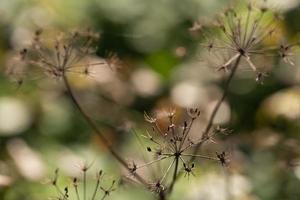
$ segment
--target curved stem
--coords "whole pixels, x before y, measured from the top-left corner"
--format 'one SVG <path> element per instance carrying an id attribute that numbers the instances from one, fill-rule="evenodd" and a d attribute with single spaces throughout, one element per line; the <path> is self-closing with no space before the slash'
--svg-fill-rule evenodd
<path id="1" fill-rule="evenodd" d="M 70 98 L 75 106 L 83 117 L 87 123 L 97 134 L 105 146 L 116 160 L 121 164 L 130 172 L 130 168 L 128 166 L 126 161 L 113 149 L 112 145 L 106 138 L 103 134 L 98 128 L 97 126 L 89 116 L 88 116 L 80 105 L 76 98 L 70 85 L 68 79 L 64 73 L 63 78 L 63 80 Z M 136 174 L 135 173 L 135 178 L 139 181 L 144 185 L 147 186 L 147 184 L 145 180 L 140 176 Z"/>
<path id="2" fill-rule="evenodd" d="M 191 158 L 188 163 L 194 162 L 193 161 L 197 158 L 196 153 L 204 142 L 208 136 L 210 129 L 212 128 L 213 122 L 220 107 L 223 102 L 227 96 L 228 92 L 229 86 L 233 78 L 240 63 L 240 62 L 242 55 L 239 55 L 237 58 L 235 63 L 228 78 L 225 83 L 224 90 L 224 91 L 221 98 L 219 100 L 214 108 L 210 117 L 208 121 L 208 123 L 205 129 L 201 138 L 201 142 L 202 140 L 203 142 L 198 143 L 194 150 L 192 154 Z M 172 190 L 172 188 L 175 182 L 174 179 L 173 179 L 171 187 L 168 193 L 169 194 Z M 176 173 L 177 175 L 177 171 L 176 169 Z M 180 174 L 176 177 L 180 176 Z M 176 181 L 176 178 L 175 179 Z"/>
<path id="3" fill-rule="evenodd" d="M 219 100 L 214 108 L 212 113 L 208 121 L 208 123 L 203 134 L 201 138 L 201 142 L 196 146 L 192 154 L 189 155 L 191 155 L 191 159 L 187 162 L 189 163 L 193 162 L 196 158 L 197 157 L 196 153 L 204 142 L 205 142 L 208 137 L 209 132 L 212 127 L 213 123 L 213 122 L 220 107 L 223 102 L 227 96 L 228 92 L 229 86 L 233 78 L 240 63 L 240 62 L 242 55 L 239 55 L 237 58 L 235 63 L 228 78 L 225 83 L 224 90 L 224 91 L 221 98 Z M 174 173 L 173 175 L 173 179 L 171 183 L 170 188 L 167 193 L 166 195 L 170 195 L 170 194 L 172 191 L 176 181 L 179 177 L 181 174 L 180 172 L 178 175 L 178 163 L 179 159 L 177 159 L 175 165 Z"/>
<path id="4" fill-rule="evenodd" d="M 225 83 L 224 90 L 222 96 L 219 100 L 214 108 L 210 117 L 208 121 L 208 123 L 202 135 L 201 140 L 202 142 L 198 143 L 193 152 L 193 154 L 196 154 L 199 149 L 206 140 L 207 140 L 210 129 L 212 128 L 213 122 L 220 107 L 223 102 L 227 96 L 228 94 L 229 86 L 233 78 L 240 63 L 242 55 L 239 55 L 235 62 L 230 74 Z M 189 162 L 193 162 L 194 161 L 196 157 L 194 156 L 192 156 Z"/>
<path id="5" fill-rule="evenodd" d="M 229 86 L 235 74 L 240 62 L 241 58 L 242 55 L 239 55 L 234 65 L 228 78 L 225 83 L 223 94 L 221 98 L 219 100 L 214 108 L 212 113 L 210 117 L 207 125 L 201 139 L 203 140 L 204 139 L 207 137 L 210 130 L 213 124 L 213 120 L 214 120 L 219 109 L 221 105 L 227 96 L 228 92 Z M 198 148 L 199 144 L 196 148 L 196 149 Z"/>
<path id="6" fill-rule="evenodd" d="M 224 90 L 222 96 L 219 100 L 215 106 L 209 119 L 206 127 L 201 138 L 201 142 L 196 146 L 192 154 L 188 154 L 191 155 L 191 159 L 187 162 L 189 163 L 193 162 L 196 158 L 197 157 L 196 153 L 204 142 L 207 140 L 209 132 L 211 129 L 213 125 L 213 122 L 219 109 L 221 105 L 225 99 L 227 97 L 228 93 L 229 86 L 233 78 L 240 63 L 242 55 L 239 55 L 236 59 L 236 60 L 230 74 L 225 83 Z M 172 191 L 175 184 L 176 180 L 180 177 L 181 173 L 178 174 L 178 163 L 179 159 L 176 159 L 175 167 L 172 181 L 170 185 L 170 187 L 166 194 L 164 196 L 165 199 L 167 194 L 169 196 Z"/>

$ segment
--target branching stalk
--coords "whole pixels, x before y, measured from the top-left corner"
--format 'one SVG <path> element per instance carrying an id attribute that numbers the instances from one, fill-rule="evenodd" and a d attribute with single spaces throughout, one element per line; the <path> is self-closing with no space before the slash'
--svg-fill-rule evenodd
<path id="1" fill-rule="evenodd" d="M 200 141 L 204 141 L 197 144 L 192 154 L 190 155 L 193 155 L 189 161 L 187 162 L 190 163 L 191 163 L 196 159 L 197 155 L 198 154 L 196 154 L 201 146 L 209 137 L 209 131 L 211 130 L 213 123 L 213 122 L 220 107 L 223 102 L 227 96 L 228 92 L 229 86 L 233 78 L 240 63 L 240 62 L 242 55 L 239 55 L 236 59 L 230 74 L 228 78 L 225 83 L 224 90 L 224 91 L 221 98 L 219 100 L 213 110 L 211 115 L 209 119 L 206 127 L 200 140 Z M 175 162 L 175 167 L 173 177 L 169 190 L 167 191 L 167 195 L 171 195 L 170 194 L 172 191 L 176 181 L 181 174 L 182 173 L 178 173 L 178 165 L 179 157 L 178 157 Z"/>

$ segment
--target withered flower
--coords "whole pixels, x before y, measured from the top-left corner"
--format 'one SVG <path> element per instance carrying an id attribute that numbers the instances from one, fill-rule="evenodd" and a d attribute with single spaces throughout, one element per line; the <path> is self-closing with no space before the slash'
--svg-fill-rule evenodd
<path id="1" fill-rule="evenodd" d="M 85 167 L 81 169 L 82 173 L 82 177 L 83 178 L 79 179 L 76 177 L 72 178 L 72 186 L 74 190 L 70 190 L 66 185 L 62 190 L 58 184 L 58 170 L 59 169 L 55 170 L 55 174 L 51 184 L 55 187 L 57 194 L 56 198 L 54 199 L 65 200 L 78 200 L 83 199 L 83 200 L 87 199 L 88 191 L 89 191 L 86 186 L 87 186 L 87 182 L 88 182 L 86 174 L 88 170 L 91 167 Z M 96 175 L 96 181 L 95 185 L 94 190 L 92 190 L 89 196 L 89 199 L 94 200 L 99 199 L 103 200 L 107 198 L 114 190 L 115 192 L 115 187 L 114 187 L 116 182 L 114 179 L 111 184 L 107 189 L 103 186 L 101 186 L 101 182 L 103 177 L 103 172 L 101 169 Z M 82 187 L 78 187 L 82 185 Z M 73 194 L 74 191 L 74 196 Z"/>
<path id="2" fill-rule="evenodd" d="M 189 119 L 179 123 L 175 121 L 176 113 L 174 110 L 170 110 L 170 112 L 163 115 L 167 119 L 163 120 L 161 117 L 151 116 L 145 112 L 144 115 L 146 121 L 152 126 L 152 132 L 146 132 L 146 135 L 142 135 L 149 142 L 145 149 L 148 154 L 152 155 L 153 159 L 144 163 L 138 164 L 135 161 L 131 166 L 132 171 L 130 175 L 131 177 L 133 172 L 134 174 L 139 173 L 141 168 L 149 169 L 153 180 L 149 182 L 149 187 L 151 190 L 159 195 L 163 195 L 172 189 L 178 175 L 182 170 L 188 178 L 190 174 L 194 175 L 193 170 L 196 165 L 192 162 L 187 161 L 193 157 L 200 159 L 205 159 L 220 162 L 219 154 L 215 156 L 204 155 L 191 153 L 192 149 L 200 143 L 213 141 L 213 137 L 217 134 L 230 132 L 225 128 L 218 127 L 207 135 L 208 138 L 204 138 L 194 139 L 190 137 L 191 129 L 195 121 L 200 115 L 200 109 L 196 108 L 192 109 L 187 109 L 187 115 Z M 167 127 L 166 132 L 162 131 L 159 124 L 163 121 L 168 124 L 166 126 Z M 161 174 L 157 174 L 156 170 L 150 171 L 152 168 L 156 169 L 156 167 L 163 170 Z M 182 165 L 183 169 L 179 170 Z"/>
<path id="3" fill-rule="evenodd" d="M 79 74 L 91 77 L 93 76 L 93 72 L 90 68 L 97 66 L 107 66 L 114 69 L 119 64 L 119 60 L 115 54 L 111 54 L 105 59 L 99 59 L 99 61 L 94 62 L 92 58 L 96 51 L 96 47 L 95 45 L 100 36 L 99 34 L 95 33 L 88 29 L 87 31 L 76 31 L 69 33 L 60 33 L 55 36 L 51 35 L 47 35 L 41 30 L 37 30 L 34 34 L 33 39 L 30 45 L 20 51 L 18 56 L 15 57 L 14 62 L 10 63 L 7 70 L 8 75 L 13 78 L 18 84 L 22 84 L 25 79 L 40 79 L 48 77 L 58 80 L 62 79 L 63 76 L 67 74 Z M 48 39 L 53 37 L 56 39 Z"/>
<path id="4" fill-rule="evenodd" d="M 217 70 L 223 70 L 226 72 L 232 70 L 232 66 L 237 60 L 241 66 L 241 64 L 249 67 L 254 72 L 258 83 L 262 83 L 266 75 L 264 67 L 266 66 L 257 65 L 255 60 L 279 56 L 283 61 L 294 66 L 291 56 L 292 56 L 292 49 L 299 44 L 298 43 L 290 44 L 278 44 L 278 40 L 283 42 L 283 39 L 279 39 L 281 18 L 280 18 L 279 14 L 264 6 L 256 7 L 251 1 L 249 4 L 243 8 L 237 9 L 229 8 L 217 18 L 216 26 L 212 29 L 217 31 L 217 37 L 214 39 L 211 38 L 216 34 L 210 32 L 212 27 L 206 29 L 202 28 L 202 33 L 206 41 L 200 45 L 207 48 L 209 52 L 215 56 L 218 55 L 226 55 L 226 60 L 219 66 Z M 208 36 L 207 32 L 210 33 Z"/>

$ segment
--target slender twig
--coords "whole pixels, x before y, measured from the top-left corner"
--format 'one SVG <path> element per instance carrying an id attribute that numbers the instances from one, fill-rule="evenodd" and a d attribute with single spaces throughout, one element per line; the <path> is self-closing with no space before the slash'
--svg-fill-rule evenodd
<path id="1" fill-rule="evenodd" d="M 235 63 L 227 80 L 224 87 L 224 91 L 222 96 L 215 106 L 211 115 L 209 119 L 208 123 L 204 132 L 202 136 L 202 139 L 204 139 L 208 134 L 213 124 L 213 121 L 221 105 L 227 96 L 228 92 L 229 86 L 233 78 L 238 67 L 239 66 L 242 55 L 239 55 Z"/>
<path id="2" fill-rule="evenodd" d="M 106 195 L 108 194 L 104 193 L 101 199 L 102 200 L 103 200 L 108 196 Z"/>
<path id="3" fill-rule="evenodd" d="M 181 156 L 186 156 L 193 157 L 204 158 L 202 159 L 212 160 L 219 161 L 219 159 L 217 158 L 212 157 L 208 156 L 201 155 L 191 154 L 181 154 Z"/>
<path id="4" fill-rule="evenodd" d="M 136 169 L 142 168 L 146 166 L 148 166 L 163 160 L 172 156 L 173 155 L 169 155 L 167 156 L 161 157 L 157 159 L 144 164 L 137 166 Z"/>
<path id="5" fill-rule="evenodd" d="M 173 189 L 178 176 L 178 171 L 179 157 L 181 156 L 176 156 L 175 159 L 175 166 L 173 174 L 173 178 L 169 188 L 168 193 L 167 191 L 168 194 L 172 192 Z"/>
<path id="6" fill-rule="evenodd" d="M 225 83 L 224 90 L 222 97 L 219 100 L 214 108 L 210 117 L 208 121 L 208 123 L 201 137 L 200 141 L 204 141 L 203 142 L 199 142 L 196 146 L 189 161 L 187 162 L 189 163 L 193 162 L 196 158 L 197 157 L 199 157 L 196 153 L 204 142 L 209 138 L 208 135 L 210 130 L 211 130 L 213 123 L 213 122 L 220 107 L 223 102 L 227 96 L 228 92 L 229 86 L 233 78 L 240 63 L 240 62 L 242 55 L 240 54 L 236 59 L 235 63 L 228 78 Z M 178 166 L 179 156 L 176 160 L 174 172 L 172 181 L 169 189 L 167 193 L 167 195 L 171 195 L 169 194 L 171 193 L 175 183 L 178 178 L 181 174 L 182 173 L 178 173 Z"/>
<path id="7" fill-rule="evenodd" d="M 202 135 L 201 140 L 201 141 L 205 141 L 208 136 L 210 130 L 211 130 L 213 123 L 213 122 L 220 107 L 223 102 L 227 96 L 229 88 L 229 86 L 233 78 L 240 63 L 240 62 L 242 55 L 239 55 L 234 65 L 228 78 L 225 83 L 223 94 L 215 106 L 209 119 L 206 127 Z M 193 154 L 196 154 L 203 142 L 200 142 L 196 147 L 194 150 Z M 191 159 L 192 162 L 195 158 L 194 155 Z"/>
<path id="8" fill-rule="evenodd" d="M 175 159 L 174 159 L 169 166 L 166 171 L 162 178 L 161 177 L 160 183 L 164 183 L 163 182 L 168 174 L 173 165 L 175 161 Z"/>
<path id="9" fill-rule="evenodd" d="M 159 194 L 159 200 L 166 200 L 166 196 L 164 191 L 161 191 Z"/>
<path id="10" fill-rule="evenodd" d="M 75 192 L 76 194 L 77 200 L 80 200 L 79 194 L 78 190 L 77 185 L 74 185 Z"/>
<path id="11" fill-rule="evenodd" d="M 195 120 L 195 118 L 192 118 L 192 119 L 189 126 L 185 129 L 184 133 L 185 133 L 181 142 L 179 146 L 179 148 L 182 152 L 182 147 L 184 144 L 186 140 L 186 139 L 188 136 L 190 132 L 191 128 L 192 127 Z"/>
<path id="12" fill-rule="evenodd" d="M 76 98 L 70 85 L 67 77 L 66 74 L 63 74 L 63 80 L 67 90 L 69 96 L 75 106 L 83 117 L 87 123 L 97 134 L 105 146 L 117 161 L 121 164 L 130 172 L 130 169 L 127 163 L 113 148 L 111 144 L 102 133 L 98 128 L 96 124 L 93 121 L 86 113 L 80 105 Z M 147 186 L 147 182 L 140 176 L 137 174 L 135 174 L 135 178 L 139 181 L 145 186 Z"/>
<path id="13" fill-rule="evenodd" d="M 83 173 L 83 200 L 86 200 L 86 170 L 84 170 Z"/>

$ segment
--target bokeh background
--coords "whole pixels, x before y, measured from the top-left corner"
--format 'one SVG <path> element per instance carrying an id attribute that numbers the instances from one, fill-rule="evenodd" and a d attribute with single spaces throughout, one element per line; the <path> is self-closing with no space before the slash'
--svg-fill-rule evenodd
<path id="1" fill-rule="evenodd" d="M 104 148 L 100 141 L 83 120 L 68 98 L 60 81 L 38 80 L 28 80 L 20 87 L 13 83 L 5 74 L 8 63 L 14 53 L 30 40 L 36 29 L 67 31 L 77 29 L 91 29 L 101 34 L 97 51 L 98 57 L 105 57 L 111 52 L 115 53 L 123 60 L 121 65 L 116 72 L 102 67 L 97 70 L 95 76 L 88 79 L 80 77 L 73 78 L 72 82 L 80 102 L 118 149 L 129 161 L 133 159 L 136 152 L 145 151 L 136 144 L 136 134 L 144 134 L 148 127 L 144 121 L 143 111 L 151 112 L 175 107 L 180 115 L 189 107 L 198 107 L 204 112 L 192 131 L 195 135 L 201 131 L 215 103 L 222 93 L 222 85 L 224 76 L 203 62 L 203 48 L 199 46 L 200 36 L 189 31 L 195 20 L 209 21 L 225 9 L 229 2 L 214 0 L 188 0 L 184 1 L 164 0 L 153 1 L 139 0 L 0 0 L 0 182 L 0 200 L 25 200 L 50 199 L 56 192 L 47 182 L 57 167 L 62 175 L 61 184 L 70 185 L 70 180 L 62 177 L 79 176 L 82 163 L 93 163 L 90 175 L 91 183 L 95 171 L 100 168 L 106 172 L 105 181 L 109 182 L 113 179 L 118 179 L 122 171 Z M 240 72 L 230 85 L 229 96 L 217 115 L 216 122 L 232 129 L 233 133 L 226 137 L 218 138 L 218 144 L 212 144 L 206 151 L 212 155 L 217 151 L 226 150 L 229 154 L 230 164 L 227 170 L 212 162 L 198 162 L 195 177 L 183 178 L 177 183 L 172 199 L 188 199 L 223 200 L 227 199 L 250 200 L 298 200 L 300 196 L 300 86 L 300 72 L 299 51 L 294 51 L 294 67 L 278 61 L 263 85 L 257 84 L 252 74 Z M 296 37 L 300 29 L 300 2 L 296 0 L 268 0 L 270 5 L 281 10 L 285 18 L 281 25 L 281 34 L 287 40 Z M 153 199 L 152 194 L 142 189 L 125 184 L 120 186 L 110 199 Z"/>

